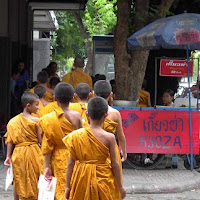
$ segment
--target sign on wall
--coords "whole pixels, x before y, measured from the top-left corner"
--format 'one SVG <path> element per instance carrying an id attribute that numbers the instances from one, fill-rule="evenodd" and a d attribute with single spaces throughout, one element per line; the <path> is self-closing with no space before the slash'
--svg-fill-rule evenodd
<path id="1" fill-rule="evenodd" d="M 190 154 L 190 142 L 189 119 L 189 115 L 188 111 L 162 111 L 158 110 L 156 111 L 148 110 L 120 110 L 122 118 L 123 129 L 126 137 L 126 147 L 128 153 L 144 153 L 177 154 Z M 196 111 L 192 111 L 192 128 L 193 154 L 199 154 L 199 132 L 200 116 L 200 112 Z"/>
<path id="2" fill-rule="evenodd" d="M 187 61 L 183 60 L 171 60 L 161 59 L 160 62 L 160 76 L 167 76 L 182 77 L 186 77 L 187 75 Z M 193 76 L 193 61 L 189 61 L 189 75 L 192 76 Z"/>

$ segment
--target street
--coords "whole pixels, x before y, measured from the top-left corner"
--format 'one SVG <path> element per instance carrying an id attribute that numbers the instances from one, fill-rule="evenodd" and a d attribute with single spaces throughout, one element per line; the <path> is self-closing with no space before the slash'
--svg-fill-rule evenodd
<path id="1" fill-rule="evenodd" d="M 200 200 L 200 190 L 190 190 L 192 191 L 187 191 L 182 193 L 178 193 L 162 194 L 142 194 L 126 195 L 128 196 L 124 199 L 127 200 Z"/>
<path id="2" fill-rule="evenodd" d="M 199 200 L 200 198 L 200 190 L 191 190 L 193 191 L 189 191 L 181 193 L 165 194 L 137 194 L 131 195 L 129 193 L 125 199 L 126 200 Z M 0 195 L 0 200 L 13 200 L 13 197 L 11 193 L 10 192 L 8 193 L 1 192 Z"/>

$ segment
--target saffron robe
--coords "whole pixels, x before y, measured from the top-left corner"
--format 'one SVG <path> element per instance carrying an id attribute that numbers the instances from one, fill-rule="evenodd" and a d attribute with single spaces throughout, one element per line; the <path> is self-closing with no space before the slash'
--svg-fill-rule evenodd
<path id="1" fill-rule="evenodd" d="M 110 163 L 106 163 L 109 157 L 109 149 L 101 142 L 96 138 L 89 127 L 87 128 L 82 128 L 73 132 L 64 138 L 63 140 L 65 144 L 69 150 L 72 157 L 75 162 L 76 160 L 76 167 L 73 171 L 71 182 L 70 200 L 121 200 L 121 196 L 118 188 L 116 180 L 112 172 L 111 168 Z"/>
<path id="2" fill-rule="evenodd" d="M 140 97 L 138 106 L 141 107 L 147 107 L 148 105 L 148 99 L 149 93 L 146 91 L 142 89 L 140 92 Z"/>
<path id="3" fill-rule="evenodd" d="M 108 132 L 115 134 L 116 132 L 116 130 L 118 123 L 115 122 L 108 118 L 107 117 L 102 125 L 102 129 L 103 129 Z M 122 181 L 122 165 L 121 158 L 118 145 L 117 144 L 116 142 L 115 147 L 117 160 L 120 168 L 121 179 Z M 108 161 L 109 162 L 111 163 L 110 157 Z"/>
<path id="4" fill-rule="evenodd" d="M 50 113 L 56 109 L 60 108 L 57 103 L 57 101 L 53 101 L 55 102 L 52 102 L 47 105 L 41 109 L 40 110 L 40 117 L 44 116 L 45 115 Z"/>
<path id="5" fill-rule="evenodd" d="M 50 92 L 46 92 L 45 95 L 44 99 L 49 102 L 53 102 L 54 101 L 54 97 L 53 94 L 49 93 Z M 34 93 L 34 89 L 35 87 L 32 88 L 28 91 Z"/>
<path id="6" fill-rule="evenodd" d="M 67 74 L 63 77 L 62 82 L 70 83 L 73 87 L 74 88 L 80 83 L 87 83 L 89 86 L 92 92 L 93 88 L 92 90 L 92 80 L 90 76 L 82 71 L 82 69 L 77 68 L 71 72 Z"/>
<path id="7" fill-rule="evenodd" d="M 53 102 L 54 100 L 54 98 L 53 94 L 52 94 L 48 92 L 46 92 L 45 95 L 44 99 L 49 102 Z"/>
<path id="8" fill-rule="evenodd" d="M 70 103 L 69 105 L 69 109 L 72 110 L 76 111 L 80 113 L 82 119 L 82 123 L 83 127 L 88 127 L 89 125 L 89 115 L 88 117 L 86 113 L 87 109 L 87 103 Z"/>
<path id="9" fill-rule="evenodd" d="M 75 130 L 74 126 L 65 118 L 63 110 L 59 109 L 55 109 L 55 111 L 51 112 L 51 113 L 44 116 L 45 117 L 40 118 L 39 123 L 42 129 L 43 135 L 42 148 L 42 152 L 44 155 L 52 153 L 51 161 L 51 165 L 53 176 L 57 177 L 57 181 L 55 197 L 56 200 L 64 200 L 65 187 L 66 177 L 66 170 L 69 158 L 69 152 L 62 140 L 64 137 L 70 133 Z"/>
<path id="10" fill-rule="evenodd" d="M 11 143 L 15 145 L 15 147 L 11 159 L 12 159 L 14 179 L 14 187 L 20 199 L 24 200 L 26 199 L 35 200 L 37 199 L 38 191 L 37 185 L 40 174 L 43 173 L 44 162 L 44 158 L 42 154 L 41 150 L 38 144 L 37 131 L 38 127 L 38 123 L 24 117 L 22 113 L 15 117 L 10 120 L 7 126 L 7 133 L 5 134 L 6 144 Z"/>

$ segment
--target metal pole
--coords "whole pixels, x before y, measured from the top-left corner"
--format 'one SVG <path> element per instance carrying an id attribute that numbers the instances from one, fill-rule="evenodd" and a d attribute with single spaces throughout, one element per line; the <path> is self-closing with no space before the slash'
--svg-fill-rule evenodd
<path id="1" fill-rule="evenodd" d="M 155 95 L 154 106 L 156 106 L 157 102 L 157 56 L 155 59 Z"/>
<path id="2" fill-rule="evenodd" d="M 186 45 L 186 49 L 187 61 L 187 73 L 188 83 L 189 99 L 189 121 L 190 137 L 190 162 L 191 172 L 193 169 L 193 149 L 192 134 L 192 120 L 191 105 L 191 96 L 190 85 L 190 81 L 189 66 L 189 50 L 188 45 Z"/>

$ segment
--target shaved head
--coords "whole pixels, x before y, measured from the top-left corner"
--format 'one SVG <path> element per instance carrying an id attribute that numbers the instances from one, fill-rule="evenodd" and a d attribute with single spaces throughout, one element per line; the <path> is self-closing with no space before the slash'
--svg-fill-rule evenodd
<path id="1" fill-rule="evenodd" d="M 34 93 L 30 92 L 24 92 L 21 98 L 21 102 L 24 109 L 28 103 L 31 104 L 37 100 L 38 99 L 39 99 L 38 95 Z"/>
<path id="2" fill-rule="evenodd" d="M 110 84 L 111 83 L 106 82 L 108 81 L 102 80 L 97 81 L 94 85 L 94 91 L 96 95 L 104 98 L 105 100 L 108 96 L 109 98 L 110 93 L 112 92 L 112 88 Z"/>
<path id="3" fill-rule="evenodd" d="M 49 77 L 48 73 L 46 71 L 42 71 L 38 73 L 37 76 L 37 80 L 41 83 L 43 84 L 47 82 Z"/>
<path id="4" fill-rule="evenodd" d="M 58 84 L 57 84 L 54 90 L 55 92 L 55 96 L 58 102 L 65 104 L 68 104 L 72 99 L 74 95 L 74 91 L 73 87 L 70 84 L 62 82 Z"/>
<path id="5" fill-rule="evenodd" d="M 60 84 L 60 79 L 57 77 L 52 77 L 49 82 L 49 83 L 51 87 L 51 88 L 55 88 L 55 87 L 59 82 Z"/>
<path id="6" fill-rule="evenodd" d="M 87 100 L 88 97 L 90 92 L 90 88 L 88 84 L 84 83 L 80 83 L 76 86 L 75 91 L 75 92 L 81 100 Z"/>
<path id="7" fill-rule="evenodd" d="M 46 92 L 45 86 L 44 88 L 42 85 L 39 85 L 34 88 L 34 93 L 38 95 L 39 97 L 40 98 L 44 97 L 44 96 Z"/>
<path id="8" fill-rule="evenodd" d="M 88 105 L 88 113 L 91 119 L 96 120 L 100 120 L 103 116 L 105 114 L 108 112 L 108 106 L 107 102 L 104 98 L 100 97 L 93 97 L 93 98 L 89 100 Z"/>

